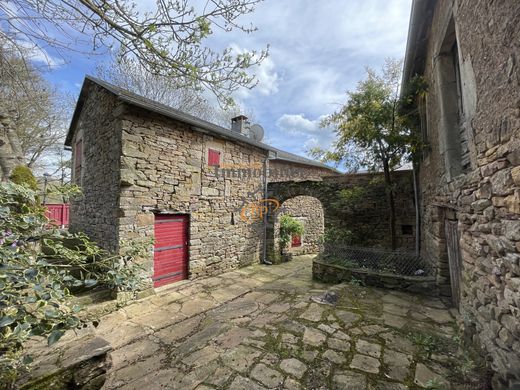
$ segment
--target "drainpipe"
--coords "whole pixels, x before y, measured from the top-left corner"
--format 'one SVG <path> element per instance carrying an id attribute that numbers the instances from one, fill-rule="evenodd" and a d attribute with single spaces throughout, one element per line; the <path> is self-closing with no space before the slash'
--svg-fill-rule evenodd
<path id="1" fill-rule="evenodd" d="M 415 164 L 412 164 L 413 184 L 414 189 L 415 209 L 416 218 L 415 219 L 416 226 L 415 245 L 415 252 L 416 256 L 418 256 L 420 251 L 420 223 L 419 206 L 418 191 L 417 187 L 416 170 Z"/>
<path id="2" fill-rule="evenodd" d="M 266 212 L 263 218 L 263 246 L 262 263 L 268 265 L 272 265 L 272 262 L 267 260 L 267 227 L 268 217 Z M 268 180 L 267 176 L 268 172 L 268 168 L 269 154 L 264 161 L 263 167 L 264 193 L 264 199 L 267 199 L 268 193 Z"/>

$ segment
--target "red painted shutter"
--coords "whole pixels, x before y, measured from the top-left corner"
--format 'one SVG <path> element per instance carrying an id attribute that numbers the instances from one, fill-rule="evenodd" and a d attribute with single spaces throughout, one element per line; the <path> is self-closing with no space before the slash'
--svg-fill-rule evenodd
<path id="1" fill-rule="evenodd" d="M 294 247 L 300 247 L 301 245 L 301 236 L 299 235 L 293 235 L 292 238 L 291 246 Z"/>
<path id="2" fill-rule="evenodd" d="M 211 166 L 219 166 L 220 164 L 220 151 L 215 150 L 213 149 L 209 149 L 208 152 L 208 165 Z"/>

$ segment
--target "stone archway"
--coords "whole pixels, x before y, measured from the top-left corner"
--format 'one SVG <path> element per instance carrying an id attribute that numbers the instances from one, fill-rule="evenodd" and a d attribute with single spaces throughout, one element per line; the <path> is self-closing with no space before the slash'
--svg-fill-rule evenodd
<path id="1" fill-rule="evenodd" d="M 300 239 L 300 245 L 291 243 L 287 249 L 289 253 L 296 255 L 311 254 L 319 253 L 321 240 L 324 233 L 324 213 L 321 201 L 317 198 L 310 196 L 302 195 L 287 199 L 282 203 L 279 211 L 272 216 L 273 230 L 273 240 L 272 251 L 274 251 L 274 257 L 277 258 L 276 254 L 280 254 L 279 239 L 280 218 L 284 215 L 289 215 L 302 223 L 304 227 L 304 232 Z"/>
<path id="2" fill-rule="evenodd" d="M 382 185 L 382 173 L 360 173 L 325 177 L 320 181 L 298 181 L 274 182 L 268 183 L 268 198 L 277 200 L 282 207 L 286 201 L 299 197 L 311 197 L 321 204 L 325 231 L 340 234 L 348 231 L 359 246 L 388 248 L 390 240 L 389 217 L 389 208 L 387 204 L 384 185 Z M 413 250 L 415 246 L 415 209 L 412 171 L 395 171 L 393 177 L 396 187 L 395 197 L 397 212 L 396 219 L 398 248 L 405 250 Z M 275 235 L 278 229 L 276 213 L 269 212 L 266 227 L 267 260 L 274 261 L 280 260 L 280 253 Z M 365 190 L 362 197 L 355 205 L 343 210 L 341 200 L 343 191 L 359 186 Z"/>

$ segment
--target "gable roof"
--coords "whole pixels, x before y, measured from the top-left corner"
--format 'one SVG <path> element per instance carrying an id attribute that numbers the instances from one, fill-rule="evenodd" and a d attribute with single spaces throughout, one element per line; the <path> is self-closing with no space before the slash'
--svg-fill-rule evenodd
<path id="1" fill-rule="evenodd" d="M 273 155 L 272 159 L 287 161 L 293 163 L 307 165 L 330 170 L 336 173 L 342 173 L 330 167 L 325 164 L 290 153 L 273 147 L 264 143 L 256 141 L 244 135 L 209 122 L 196 117 L 153 100 L 144 97 L 102 80 L 86 75 L 84 81 L 65 141 L 65 145 L 70 147 L 77 123 L 84 103 L 89 93 L 89 87 L 92 85 L 98 85 L 114 95 L 120 100 L 126 104 L 146 110 L 191 125 L 192 130 L 213 135 L 218 137 L 251 145 L 269 152 Z"/>

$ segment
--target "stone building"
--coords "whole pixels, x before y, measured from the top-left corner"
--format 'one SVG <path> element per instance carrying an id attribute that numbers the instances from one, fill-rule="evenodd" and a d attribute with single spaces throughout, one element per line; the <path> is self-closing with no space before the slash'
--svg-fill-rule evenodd
<path id="1" fill-rule="evenodd" d="M 155 239 L 154 251 L 144 263 L 156 287 L 178 280 L 219 273 L 229 269 L 260 261 L 263 255 L 265 242 L 264 207 L 275 207 L 263 201 L 268 180 L 317 180 L 337 172 L 326 165 L 282 151 L 255 140 L 249 136 L 246 117 L 235 117 L 231 131 L 217 126 L 91 77 L 86 76 L 65 144 L 73 151 L 73 181 L 83 188 L 83 197 L 71 203 L 70 230 L 84 232 L 106 249 L 117 252 L 125 240 Z"/>
<path id="2" fill-rule="evenodd" d="M 495 388 L 520 388 L 520 127 L 520 2 L 513 0 L 494 1 L 434 0 L 414 0 L 404 70 L 404 84 L 416 75 L 423 76 L 428 86 L 427 94 L 416 101 L 421 120 L 421 130 L 425 147 L 422 154 L 418 176 L 420 190 L 421 236 L 422 255 L 438 266 L 438 283 L 445 286 L 444 292 L 451 295 L 461 314 L 466 332 L 488 355 L 496 372 L 493 382 Z"/>

